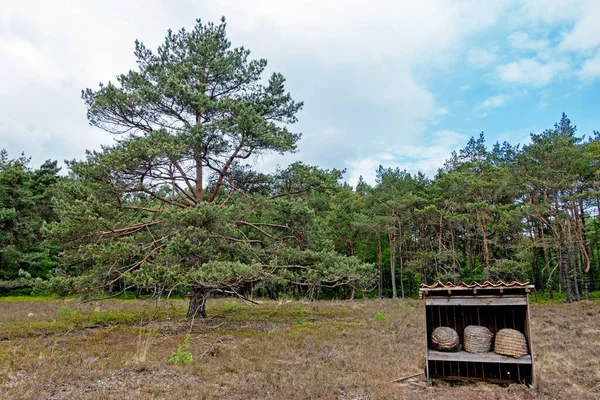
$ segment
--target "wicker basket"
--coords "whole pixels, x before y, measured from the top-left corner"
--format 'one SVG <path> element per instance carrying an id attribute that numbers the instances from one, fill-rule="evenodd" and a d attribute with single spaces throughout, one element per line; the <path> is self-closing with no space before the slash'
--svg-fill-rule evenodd
<path id="1" fill-rule="evenodd" d="M 482 326 L 472 325 L 468 325 L 464 330 L 464 350 L 471 353 L 482 353 L 489 352 L 491 349 L 493 335 L 488 328 Z"/>
<path id="2" fill-rule="evenodd" d="M 519 358 L 528 354 L 527 342 L 525 336 L 519 331 L 512 329 L 502 329 L 496 334 L 495 347 L 495 353 L 512 357 Z"/>
<path id="3" fill-rule="evenodd" d="M 431 337 L 432 347 L 437 350 L 451 352 L 457 352 L 460 348 L 460 342 L 459 337 L 456 331 L 451 328 L 447 327 L 437 327 L 432 333 Z"/>

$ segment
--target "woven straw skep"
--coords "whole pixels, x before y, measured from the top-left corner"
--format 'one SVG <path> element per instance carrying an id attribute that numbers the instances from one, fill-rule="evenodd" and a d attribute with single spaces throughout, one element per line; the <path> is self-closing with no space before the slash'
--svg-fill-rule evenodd
<path id="1" fill-rule="evenodd" d="M 528 354 L 527 342 L 523 333 L 513 329 L 502 329 L 496 334 L 495 349 L 495 353 L 519 358 Z"/>
<path id="2" fill-rule="evenodd" d="M 451 328 L 447 327 L 437 327 L 432 333 L 431 337 L 432 347 L 437 350 L 443 351 L 454 352 L 458 351 L 460 348 L 460 342 L 459 337 L 456 331 Z"/>
<path id="3" fill-rule="evenodd" d="M 465 351 L 472 353 L 482 353 L 489 352 L 491 349 L 493 335 L 488 328 L 482 326 L 472 325 L 468 325 L 464 330 L 464 347 Z"/>

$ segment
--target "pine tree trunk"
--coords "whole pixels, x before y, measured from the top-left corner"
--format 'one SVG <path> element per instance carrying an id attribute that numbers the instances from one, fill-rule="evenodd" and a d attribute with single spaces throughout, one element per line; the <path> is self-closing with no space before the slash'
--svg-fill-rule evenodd
<path id="1" fill-rule="evenodd" d="M 197 154 L 196 161 L 196 189 L 195 197 L 197 203 L 201 203 L 203 200 L 203 171 L 202 158 Z M 196 116 L 196 124 L 201 124 L 201 115 L 197 111 Z"/>
<path id="2" fill-rule="evenodd" d="M 584 271 L 584 300 L 589 300 L 589 271 L 585 270 L 587 271 Z"/>
<path id="3" fill-rule="evenodd" d="M 197 203 L 201 203 L 203 200 L 203 175 L 202 160 L 200 159 L 195 162 L 197 162 L 196 171 L 196 189 L 195 198 Z"/>
<path id="4" fill-rule="evenodd" d="M 581 266 L 581 269 L 579 269 L 581 283 L 583 294 L 583 299 L 585 300 L 589 300 L 588 283 L 588 272 L 585 267 L 584 268 L 585 262 L 583 252 L 579 251 L 578 254 L 579 255 L 578 260 Z"/>
<path id="5" fill-rule="evenodd" d="M 559 278 L 558 276 L 559 282 L 559 293 L 562 293 L 565 285 L 564 284 L 564 279 L 563 275 L 564 275 L 562 260 L 560 250 L 558 253 L 559 265 L 559 269 L 558 267 L 559 273 Z"/>
<path id="6" fill-rule="evenodd" d="M 390 249 L 390 270 L 391 274 L 392 294 L 392 299 L 397 299 L 396 277 L 395 264 L 395 255 L 394 234 L 389 232 L 388 237 Z"/>
<path id="7" fill-rule="evenodd" d="M 577 257 L 576 252 L 573 245 L 571 245 L 570 254 L 570 259 L 572 267 L 574 278 L 574 283 L 573 287 L 574 289 L 575 299 L 578 303 L 581 299 L 581 298 L 579 286 L 579 281 L 578 277 L 579 273 L 579 269 Z"/>
<path id="8" fill-rule="evenodd" d="M 532 243 L 531 250 L 531 279 L 533 282 L 535 287 L 541 290 L 540 280 L 538 280 L 539 262 L 539 253 L 536 249 L 534 245 L 536 238 L 534 234 L 534 229 L 532 225 L 528 231 Z"/>
<path id="9" fill-rule="evenodd" d="M 590 243 L 592 249 L 597 249 L 591 251 L 590 256 L 593 257 L 595 266 L 596 266 L 596 271 L 600 271 L 600 257 L 597 250 L 598 250 L 600 242 L 600 226 L 598 223 L 598 218 L 600 218 L 600 214 L 598 217 L 594 218 L 593 223 L 594 221 L 594 228 L 593 243 Z M 593 285 L 592 289 L 595 289 L 595 285 Z M 592 283 L 594 280 L 592 275 L 592 277 Z"/>
<path id="10" fill-rule="evenodd" d="M 380 301 L 382 298 L 382 277 L 383 279 L 382 272 L 382 255 L 381 238 L 379 234 L 378 235 L 377 249 L 378 271 L 379 275 L 378 292 L 378 297 Z"/>
<path id="11" fill-rule="evenodd" d="M 449 226 L 449 231 L 451 239 L 451 246 L 452 262 L 453 268 L 452 272 L 459 278 L 456 278 L 456 283 L 460 282 L 462 277 L 461 274 L 461 270 L 460 261 L 459 259 L 456 263 L 458 257 L 456 257 L 455 246 L 455 241 L 454 228 L 452 223 L 450 221 Z"/>
<path id="12" fill-rule="evenodd" d="M 491 280 L 491 265 L 490 258 L 489 249 L 486 230 L 484 228 L 483 231 L 483 242 L 485 259 L 486 269 L 485 268 L 486 276 L 486 280 Z"/>
<path id="13" fill-rule="evenodd" d="M 401 296 L 404 300 L 405 294 L 403 278 L 403 267 L 402 246 L 402 234 L 400 222 L 399 221 L 398 226 L 400 239 L 399 250 L 400 271 L 400 278 L 401 292 Z"/>
<path id="14" fill-rule="evenodd" d="M 206 318 L 207 316 L 205 308 L 207 299 L 209 292 L 202 288 L 192 288 L 191 291 L 190 300 L 187 315 L 188 318 Z"/>
<path id="15" fill-rule="evenodd" d="M 579 227 L 579 232 L 581 243 L 582 251 L 580 252 L 581 264 L 583 272 L 583 283 L 584 299 L 589 301 L 589 273 L 591 266 L 591 258 L 593 257 L 593 253 L 589 245 L 586 223 L 585 213 L 582 200 L 580 200 L 578 206 L 579 204 L 579 217 L 577 226 Z"/>
<path id="16" fill-rule="evenodd" d="M 485 268 L 486 280 L 491 281 L 491 267 L 489 247 L 488 243 L 487 234 L 486 221 L 483 215 L 477 210 L 476 211 L 477 219 L 480 225 L 481 233 L 482 231 L 483 246 L 485 262 Z"/>
<path id="17" fill-rule="evenodd" d="M 472 259 L 471 255 L 472 253 L 471 245 L 470 232 L 468 225 L 465 225 L 466 233 L 467 253 L 467 260 L 466 260 L 469 266 L 469 269 L 472 283 L 474 280 L 474 271 Z"/>
<path id="18" fill-rule="evenodd" d="M 568 262 L 571 267 L 570 269 L 573 275 L 573 289 L 576 301 L 579 302 L 581 298 L 580 293 L 578 281 L 578 262 L 576 254 L 575 243 L 576 238 L 574 230 L 574 222 L 577 217 L 575 210 L 571 207 L 564 206 L 564 208 L 567 214 L 571 216 L 572 220 L 565 222 L 566 228 L 566 237 L 568 246 L 567 259 Z"/>
<path id="19" fill-rule="evenodd" d="M 563 274 L 563 278 L 565 279 L 565 283 L 567 299 L 567 302 L 573 302 L 573 296 L 570 278 L 568 268 L 568 257 L 565 251 L 561 248 L 559 251 L 559 258 Z"/>
<path id="20" fill-rule="evenodd" d="M 545 267 L 548 268 L 548 278 L 547 285 L 549 292 L 550 299 L 553 299 L 553 288 L 552 273 L 552 269 L 549 260 L 548 252 L 545 240 L 544 230 L 543 226 L 538 226 L 542 242 L 543 255 L 544 259 Z"/>

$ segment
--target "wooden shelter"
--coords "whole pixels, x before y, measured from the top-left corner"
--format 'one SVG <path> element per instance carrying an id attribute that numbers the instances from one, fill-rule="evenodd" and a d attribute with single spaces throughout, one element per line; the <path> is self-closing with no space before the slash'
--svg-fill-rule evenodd
<path id="1" fill-rule="evenodd" d="M 534 367 L 532 338 L 530 328 L 530 318 L 528 294 L 534 286 L 527 283 L 513 282 L 509 283 L 501 282 L 494 283 L 488 282 L 467 284 L 462 282 L 458 285 L 438 281 L 431 286 L 421 285 L 420 296 L 425 299 L 426 341 L 426 373 L 429 384 L 435 379 L 461 381 L 485 381 L 495 383 L 523 383 L 534 387 L 536 383 Z M 528 355 L 518 358 L 500 355 L 493 352 L 479 353 L 469 353 L 463 350 L 456 352 L 442 352 L 433 350 L 431 344 L 431 335 L 434 329 L 441 326 L 449 327 L 455 330 L 464 344 L 464 328 L 470 325 L 486 326 L 494 336 L 500 329 L 507 328 L 515 329 L 524 334 L 527 341 Z"/>

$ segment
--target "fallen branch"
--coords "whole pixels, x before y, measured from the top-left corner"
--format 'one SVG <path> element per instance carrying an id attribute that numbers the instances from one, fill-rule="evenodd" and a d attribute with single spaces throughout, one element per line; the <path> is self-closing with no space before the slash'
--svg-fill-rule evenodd
<path id="1" fill-rule="evenodd" d="M 420 373 L 396 379 L 392 381 L 391 382 L 391 383 L 395 383 L 400 382 L 413 378 L 418 377 L 425 374 L 425 372 L 420 372 Z"/>

